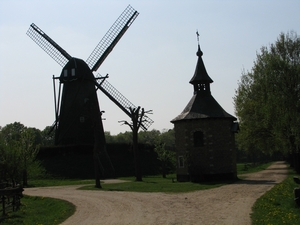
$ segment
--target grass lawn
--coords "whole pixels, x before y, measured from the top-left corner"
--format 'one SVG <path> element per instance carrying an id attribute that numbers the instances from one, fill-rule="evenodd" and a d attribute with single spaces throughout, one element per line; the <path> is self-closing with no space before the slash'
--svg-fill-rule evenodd
<path id="1" fill-rule="evenodd" d="M 109 184 L 101 184 L 103 189 L 98 189 L 93 186 L 95 185 L 89 185 L 78 188 L 81 190 L 93 190 L 116 191 L 121 191 L 144 192 L 155 192 L 178 193 L 187 192 L 207 189 L 219 187 L 226 184 L 231 182 L 211 183 L 213 182 L 204 183 L 180 182 L 172 182 L 172 180 L 176 180 L 176 174 L 172 174 L 163 179 L 160 175 L 154 176 L 143 177 L 143 182 L 133 182 L 135 179 L 135 177 L 128 177 L 118 178 L 120 179 L 129 181 L 129 182 Z M 273 162 L 268 162 L 270 163 L 260 164 L 254 165 L 246 163 L 237 164 L 237 170 L 239 176 L 244 174 L 258 172 L 263 170 L 270 166 Z"/>
<path id="2" fill-rule="evenodd" d="M 281 183 L 274 186 L 271 190 L 266 193 L 260 198 L 257 200 L 253 207 L 253 212 L 251 216 L 253 225 L 263 225 L 268 224 L 277 225 L 288 224 L 293 225 L 300 224 L 300 207 L 298 207 L 294 201 L 294 195 L 293 191 L 295 187 L 300 187 L 293 180 L 293 176 L 297 176 L 294 171 L 290 170 L 288 178 Z"/>
<path id="3" fill-rule="evenodd" d="M 40 179 L 38 180 L 29 180 L 29 187 L 40 187 L 57 186 L 75 185 L 88 184 L 92 184 L 96 182 L 93 180 L 85 180 L 67 179 Z"/>
<path id="4" fill-rule="evenodd" d="M 21 200 L 21 207 L 19 211 L 15 212 L 11 212 L 4 218 L 0 217 L 0 225 L 20 225 L 22 224 L 27 225 L 54 225 L 59 224 L 63 222 L 75 212 L 75 207 L 73 204 L 66 201 L 50 198 L 25 196 Z"/>
<path id="5" fill-rule="evenodd" d="M 95 188 L 95 185 L 89 185 L 78 188 L 81 190 L 89 190 L 112 191 L 121 191 L 144 192 L 157 192 L 174 193 L 178 193 L 187 192 L 206 189 L 219 187 L 227 183 L 226 182 L 220 183 L 201 183 L 201 184 L 189 182 L 173 182 L 172 177 L 175 177 L 175 175 L 168 178 L 163 178 L 160 176 L 153 176 L 143 177 L 143 182 L 135 182 L 133 177 L 129 178 L 125 178 L 128 182 L 108 184 L 102 183 L 102 189 Z"/>
<path id="6" fill-rule="evenodd" d="M 74 185 L 89 184 L 93 184 L 96 182 L 93 180 L 86 180 L 66 179 L 42 179 L 38 180 L 29 180 L 29 187 L 36 187 L 57 186 Z M 273 163 L 271 162 L 269 163 L 254 165 L 247 163 L 243 163 L 237 164 L 237 171 L 238 175 L 257 172 L 265 169 Z M 170 174 L 167 179 L 162 179 L 161 176 L 143 177 L 144 183 L 148 184 L 152 182 L 160 182 L 164 184 L 164 185 L 168 185 L 170 181 L 171 182 L 172 182 L 172 178 L 176 180 L 176 174 Z M 131 181 L 135 181 L 135 177 L 120 177 L 119 179 Z M 205 187 L 202 189 L 206 189 L 210 187 Z M 196 187 L 190 189 L 192 189 L 192 190 Z M 192 186 L 194 185 L 189 185 Z"/>

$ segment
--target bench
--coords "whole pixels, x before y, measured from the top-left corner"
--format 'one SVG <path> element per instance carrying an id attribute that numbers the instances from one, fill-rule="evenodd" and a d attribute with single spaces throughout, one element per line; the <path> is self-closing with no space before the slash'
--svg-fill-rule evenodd
<path id="1" fill-rule="evenodd" d="M 12 208 L 12 211 L 17 211 L 20 207 L 20 200 L 23 196 L 22 192 L 24 191 L 23 187 L 22 186 L 18 186 L 18 187 L 11 188 L 13 187 L 9 187 L 2 189 L 0 189 L 0 203 L 2 206 L 2 210 L 0 208 L 0 212 L 2 211 L 2 216 L 5 216 L 8 209 Z"/>

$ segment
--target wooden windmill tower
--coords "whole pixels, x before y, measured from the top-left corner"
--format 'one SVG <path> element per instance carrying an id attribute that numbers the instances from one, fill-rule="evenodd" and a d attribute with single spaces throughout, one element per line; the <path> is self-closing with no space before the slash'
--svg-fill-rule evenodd
<path id="1" fill-rule="evenodd" d="M 99 89 L 106 95 L 122 110 L 131 118 L 131 113 L 130 108 L 137 108 L 107 81 L 108 76 L 94 75 L 93 72 L 97 71 L 106 58 L 136 18 L 139 13 L 129 5 L 118 18 L 98 44 L 86 61 L 76 58 L 71 56 L 40 29 L 35 24 L 31 24 L 26 34 L 35 42 L 60 65 L 63 67 L 59 80 L 60 82 L 58 96 L 55 96 L 55 111 L 56 119 L 53 126 L 55 129 L 55 145 L 93 144 L 97 141 L 105 145 L 105 140 L 101 114 L 96 92 Z M 144 114 L 142 128 L 145 130 L 154 122 Z"/>

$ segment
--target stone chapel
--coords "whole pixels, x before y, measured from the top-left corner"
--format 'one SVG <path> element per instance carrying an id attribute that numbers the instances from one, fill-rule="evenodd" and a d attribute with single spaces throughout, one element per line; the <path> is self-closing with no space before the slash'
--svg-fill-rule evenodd
<path id="1" fill-rule="evenodd" d="M 238 124 L 235 117 L 227 113 L 218 103 L 211 94 L 210 85 L 213 81 L 209 76 L 206 70 L 202 58 L 203 54 L 198 41 L 198 50 L 196 54 L 198 59 L 194 75 L 189 83 L 193 85 L 193 95 L 183 112 L 170 122 L 174 124 L 177 161 L 177 181 L 191 181 L 195 182 L 208 181 L 213 181 L 229 179 L 236 179 L 237 172 L 236 165 L 236 157 L 235 134 L 238 130 Z"/>

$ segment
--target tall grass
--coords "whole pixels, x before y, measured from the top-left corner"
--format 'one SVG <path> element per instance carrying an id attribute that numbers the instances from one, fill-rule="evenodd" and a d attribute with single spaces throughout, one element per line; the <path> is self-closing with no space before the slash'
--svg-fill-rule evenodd
<path id="1" fill-rule="evenodd" d="M 276 185 L 269 191 L 262 196 L 262 197 L 258 199 L 252 208 L 253 212 L 251 216 L 253 225 L 263 225 L 267 224 L 278 225 L 286 224 L 295 225 L 300 224 L 300 207 L 298 207 L 294 201 L 294 195 L 293 191 L 295 187 L 299 186 L 293 181 L 293 177 L 296 173 L 290 170 L 288 178 L 281 183 Z"/>

